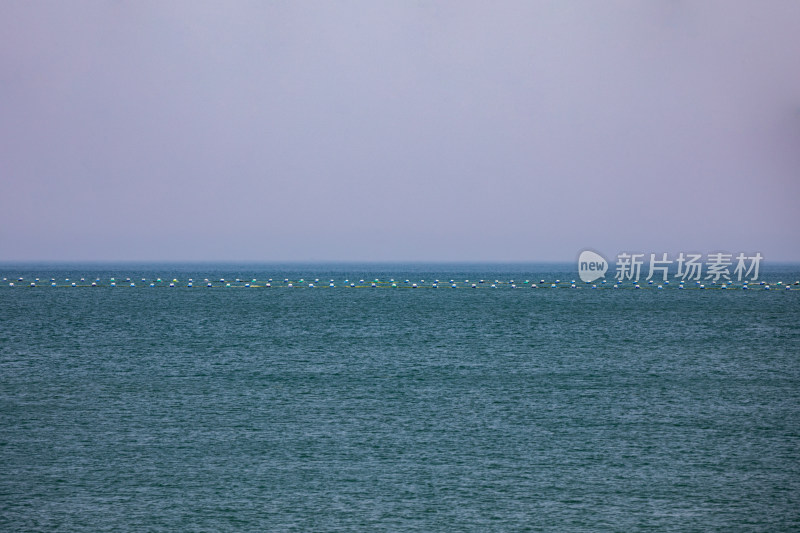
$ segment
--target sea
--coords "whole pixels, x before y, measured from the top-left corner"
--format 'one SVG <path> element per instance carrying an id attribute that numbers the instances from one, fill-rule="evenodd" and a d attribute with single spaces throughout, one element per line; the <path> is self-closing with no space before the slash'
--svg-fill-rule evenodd
<path id="1" fill-rule="evenodd" d="M 616 284 L 611 272 L 591 285 L 580 281 L 574 264 L 82 264 L 0 264 L 0 531 L 309 531 L 313 532 L 664 531 L 800 531 L 800 284 L 800 264 L 769 264 L 748 286 L 707 282 Z"/>

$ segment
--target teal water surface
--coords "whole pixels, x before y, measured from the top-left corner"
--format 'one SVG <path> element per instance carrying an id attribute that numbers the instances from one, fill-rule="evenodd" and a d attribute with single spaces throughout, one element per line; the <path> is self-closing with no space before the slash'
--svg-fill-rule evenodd
<path id="1" fill-rule="evenodd" d="M 0 528 L 4 531 L 525 531 L 619 531 L 798 530 L 800 526 L 800 290 L 644 290 L 529 289 L 524 280 L 571 278 L 569 267 L 488 265 L 392 266 L 315 265 L 295 266 L 145 265 L 76 267 L 3 266 L 1 276 L 25 282 L 0 287 Z M 524 290 L 435 289 L 263 288 L 109 287 L 24 286 L 32 278 L 76 279 L 88 279 L 221 279 L 411 279 L 518 279 Z M 789 266 L 764 273 L 767 280 L 794 282 L 798 269 Z"/>

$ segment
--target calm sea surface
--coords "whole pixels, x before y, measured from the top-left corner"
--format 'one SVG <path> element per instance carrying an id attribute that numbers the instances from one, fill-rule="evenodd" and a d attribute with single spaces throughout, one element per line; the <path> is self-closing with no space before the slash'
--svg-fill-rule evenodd
<path id="1" fill-rule="evenodd" d="M 800 529 L 800 286 L 788 291 L 779 286 L 800 279 L 798 265 L 773 266 L 761 274 L 773 289 L 740 290 L 656 288 L 550 288 L 550 282 L 578 277 L 570 265 L 2 265 L 0 293 L 0 531 L 537 531 L 787 531 Z"/>

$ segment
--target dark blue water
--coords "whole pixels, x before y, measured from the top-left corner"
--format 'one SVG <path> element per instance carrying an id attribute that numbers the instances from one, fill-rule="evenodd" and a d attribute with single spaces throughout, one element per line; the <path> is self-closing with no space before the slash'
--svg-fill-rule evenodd
<path id="1" fill-rule="evenodd" d="M 236 530 L 315 531 L 619 531 L 796 530 L 800 528 L 800 290 L 532 289 L 524 282 L 576 277 L 568 265 L 282 265 L 139 265 L 91 266 L 5 265 L 0 276 L 25 281 L 0 287 L 0 531 Z M 322 280 L 318 288 L 252 287 L 183 287 L 188 279 Z M 764 272 L 773 287 L 800 279 L 797 266 L 784 265 Z M 348 288 L 342 280 L 400 279 L 401 287 Z M 406 288 L 404 282 L 438 279 L 463 283 L 458 289 Z M 101 277 L 103 287 L 48 286 L 52 276 L 62 285 L 83 275 L 87 283 Z M 496 290 L 464 284 L 480 278 L 507 282 Z M 130 277 L 139 282 L 135 288 L 107 284 Z M 38 287 L 25 286 L 39 276 Z"/>

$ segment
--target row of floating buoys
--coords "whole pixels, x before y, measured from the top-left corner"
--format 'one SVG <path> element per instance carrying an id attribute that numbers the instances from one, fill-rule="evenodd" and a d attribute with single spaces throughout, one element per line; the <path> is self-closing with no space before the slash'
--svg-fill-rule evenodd
<path id="1" fill-rule="evenodd" d="M 598 283 L 587 282 L 580 284 L 573 279 L 569 282 L 562 282 L 559 278 L 551 282 L 542 279 L 537 283 L 526 280 L 518 285 L 514 280 L 504 281 L 497 279 L 487 287 L 494 289 L 504 286 L 515 289 L 527 285 L 531 288 L 581 288 L 585 286 L 592 289 L 610 287 L 614 289 L 625 288 L 642 289 L 643 285 L 660 290 L 673 286 L 668 279 L 659 283 L 648 279 L 646 284 L 635 281 L 603 280 Z M 369 287 L 374 288 L 384 287 L 439 288 L 440 279 L 428 283 L 423 279 L 413 283 L 409 278 L 401 282 L 392 278 L 386 282 L 376 278 L 368 282 L 363 279 L 356 281 L 345 279 L 343 284 L 338 285 L 334 279 L 330 279 L 326 286 L 332 288 L 343 286 L 353 288 Z M 682 280 L 677 283 L 677 289 L 685 289 L 690 286 L 698 290 L 715 289 L 725 290 L 737 288 L 748 290 L 753 285 L 748 281 L 744 281 L 739 285 L 729 280 L 713 281 L 708 286 L 699 280 Z M 208 288 L 219 287 L 273 287 L 273 278 L 261 283 L 256 277 L 248 281 L 238 278 L 233 282 L 220 278 L 218 283 L 205 278 L 204 282 Z M 301 278 L 295 282 L 285 277 L 283 283 L 274 286 L 287 288 L 302 287 L 313 288 L 326 285 L 317 278 L 312 281 Z M 484 279 L 473 282 L 466 278 L 463 282 L 453 279 L 449 279 L 450 288 L 476 288 L 488 285 Z M 54 277 L 49 279 L 51 287 L 70 287 L 86 286 L 87 281 L 85 277 L 80 277 L 80 284 L 66 277 L 64 281 L 69 285 L 58 285 Z M 93 287 L 117 287 L 116 278 L 111 277 L 107 285 L 103 285 L 99 277 L 89 283 Z M 778 280 L 773 286 L 787 290 L 800 288 L 800 281 L 785 284 Z M 764 280 L 757 282 L 758 287 L 764 290 L 770 290 L 774 287 Z M 161 277 L 149 282 L 149 287 L 164 286 Z M 166 284 L 173 288 L 183 285 L 176 277 Z M 38 278 L 28 283 L 30 287 L 38 287 L 40 283 L 47 283 Z M 131 287 L 136 287 L 136 283 L 128 276 L 124 282 Z M 184 287 L 190 288 L 194 287 L 194 278 L 189 278 Z M 25 277 L 18 277 L 16 282 L 25 282 Z M 141 278 L 142 284 L 147 284 L 147 278 Z M 15 283 L 11 281 L 7 286 L 14 287 Z M 8 282 L 8 278 L 3 278 L 3 282 Z"/>

